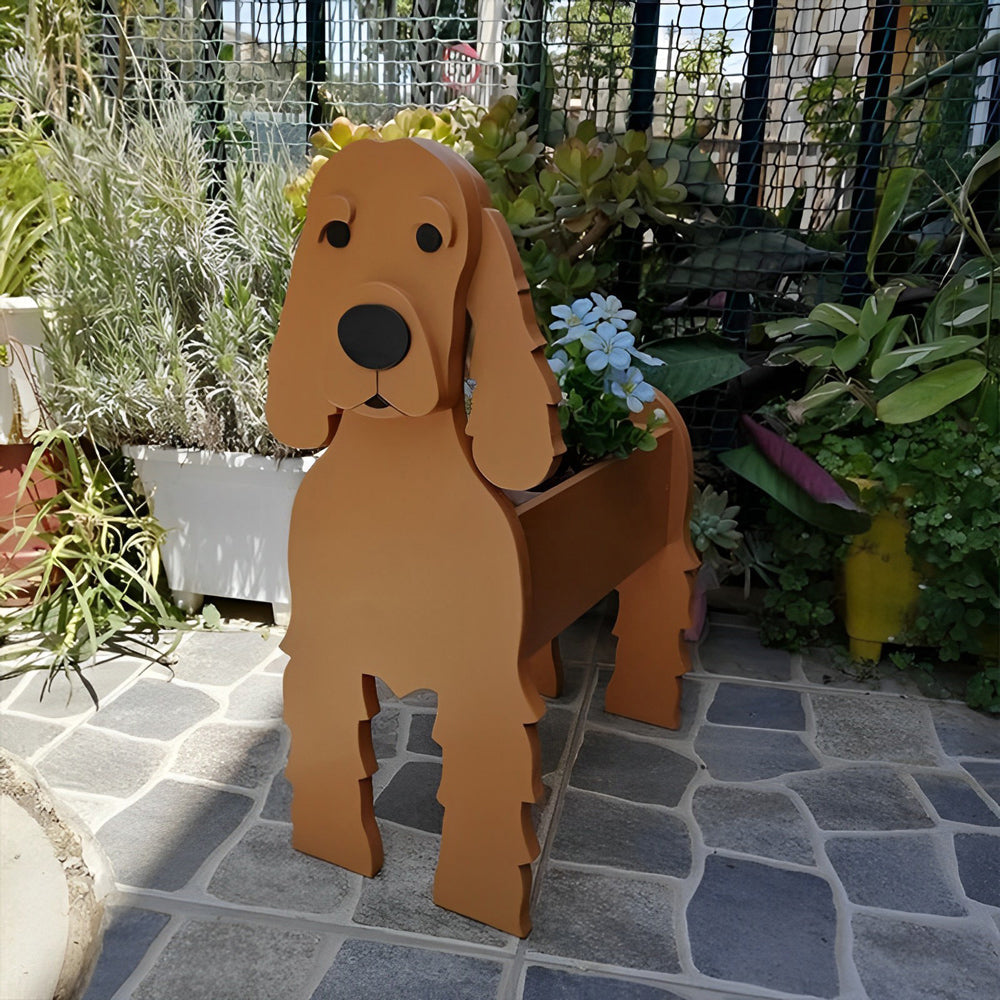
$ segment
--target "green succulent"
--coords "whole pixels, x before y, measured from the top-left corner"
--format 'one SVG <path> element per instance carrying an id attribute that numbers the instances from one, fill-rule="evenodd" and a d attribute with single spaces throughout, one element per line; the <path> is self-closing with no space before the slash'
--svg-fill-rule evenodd
<path id="1" fill-rule="evenodd" d="M 702 490 L 696 489 L 690 527 L 692 540 L 698 552 L 706 557 L 706 561 L 710 561 L 712 557 L 721 555 L 718 550 L 723 549 L 731 552 L 739 547 L 743 539 L 736 520 L 740 507 L 729 504 L 728 490 L 718 494 L 711 485 L 706 485 Z"/>

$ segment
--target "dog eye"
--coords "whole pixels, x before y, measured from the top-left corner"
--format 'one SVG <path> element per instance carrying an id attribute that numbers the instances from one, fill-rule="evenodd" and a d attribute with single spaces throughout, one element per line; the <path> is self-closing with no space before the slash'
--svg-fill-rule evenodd
<path id="1" fill-rule="evenodd" d="M 432 253 L 438 250 L 441 246 L 443 242 L 442 235 L 436 227 L 428 223 L 419 225 L 416 235 L 416 241 L 419 248 L 423 251 L 428 253 Z"/>
<path id="2" fill-rule="evenodd" d="M 350 228 L 347 223 L 338 220 L 330 222 L 324 229 L 323 235 L 328 243 L 335 248 L 342 248 L 347 246 L 350 240 Z"/>

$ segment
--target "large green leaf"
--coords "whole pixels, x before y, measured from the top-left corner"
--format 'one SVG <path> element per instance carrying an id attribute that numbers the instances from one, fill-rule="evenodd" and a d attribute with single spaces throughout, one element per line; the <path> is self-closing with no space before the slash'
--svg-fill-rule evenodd
<path id="1" fill-rule="evenodd" d="M 904 347 L 884 355 L 872 364 L 871 373 L 873 379 L 878 380 L 894 370 L 910 366 L 941 360 L 965 353 L 980 344 L 983 339 L 965 335 L 959 335 L 927 344 L 920 344 Z"/>
<path id="2" fill-rule="evenodd" d="M 677 402 L 708 388 L 738 376 L 749 368 L 734 346 L 724 344 L 707 337 L 691 337 L 663 341 L 644 348 L 647 353 L 665 362 L 662 366 L 650 366 L 639 362 L 638 366 L 648 382 L 663 391 L 672 401 Z"/>
<path id="3" fill-rule="evenodd" d="M 873 269 L 880 249 L 905 209 L 913 184 L 922 171 L 912 167 L 900 167 L 892 170 L 884 190 L 880 206 L 876 217 L 867 257 L 867 271 L 869 279 L 874 282 Z"/>
<path id="4" fill-rule="evenodd" d="M 845 336 L 857 334 L 859 329 L 861 314 L 861 309 L 840 303 L 822 303 L 813 308 L 809 315 L 810 320 L 820 322 L 832 327 Z"/>
<path id="5" fill-rule="evenodd" d="M 871 526 L 871 518 L 867 513 L 849 510 L 832 503 L 822 503 L 814 499 L 791 479 L 779 470 L 753 446 L 748 446 L 723 453 L 719 457 L 726 466 L 761 489 L 783 506 L 812 525 L 839 535 L 861 534 Z"/>
<path id="6" fill-rule="evenodd" d="M 918 377 L 880 400 L 876 410 L 877 417 L 885 423 L 894 424 L 910 423 L 934 414 L 953 402 L 973 391 L 987 374 L 987 370 L 982 363 L 974 359 L 962 359 Z"/>

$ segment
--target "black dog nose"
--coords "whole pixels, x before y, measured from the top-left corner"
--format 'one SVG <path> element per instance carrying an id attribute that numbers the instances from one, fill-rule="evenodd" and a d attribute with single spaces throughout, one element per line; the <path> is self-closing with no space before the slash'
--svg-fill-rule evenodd
<path id="1" fill-rule="evenodd" d="M 338 325 L 338 338 L 345 352 L 352 361 L 365 368 L 376 370 L 389 369 L 400 363 L 408 352 L 410 344 L 410 332 L 404 318 L 392 308 L 376 304 L 364 304 L 353 307 L 343 314 Z"/>

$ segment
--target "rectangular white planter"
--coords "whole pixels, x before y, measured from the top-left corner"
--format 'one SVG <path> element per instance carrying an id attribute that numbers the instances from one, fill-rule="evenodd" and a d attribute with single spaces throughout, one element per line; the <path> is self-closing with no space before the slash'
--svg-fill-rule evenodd
<path id="1" fill-rule="evenodd" d="M 181 604 L 195 610 L 203 594 L 271 603 L 277 624 L 286 624 L 291 604 L 287 563 L 288 536 L 292 504 L 302 477 L 315 460 L 311 457 L 277 459 L 244 453 L 219 452 L 130 445 L 122 450 L 135 461 L 136 470 L 154 515 L 168 533 L 161 552 L 169 586 Z"/>

